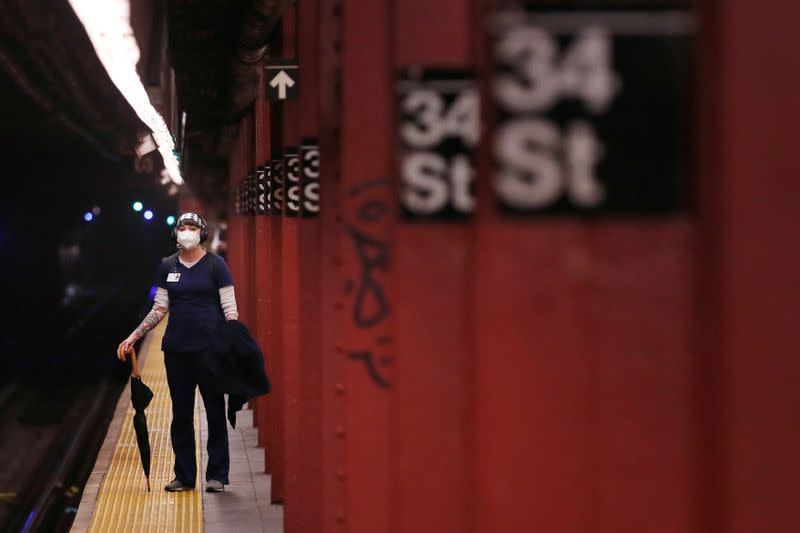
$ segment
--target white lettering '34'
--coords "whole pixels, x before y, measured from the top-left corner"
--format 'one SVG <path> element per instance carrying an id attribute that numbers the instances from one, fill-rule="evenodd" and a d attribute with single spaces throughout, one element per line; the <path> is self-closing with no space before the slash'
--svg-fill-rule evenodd
<path id="1" fill-rule="evenodd" d="M 475 201 L 469 188 L 474 177 L 474 171 L 468 154 L 463 152 L 447 156 L 437 151 L 436 147 L 446 140 L 458 140 L 463 147 L 472 148 L 477 144 L 479 135 L 478 92 L 473 88 L 467 88 L 460 91 L 448 106 L 442 95 L 431 89 L 417 88 L 407 93 L 402 103 L 403 111 L 411 118 L 402 124 L 401 137 L 410 150 L 401 162 L 401 173 L 404 185 L 401 198 L 404 207 L 416 215 L 431 215 L 449 207 L 458 213 L 465 214 L 474 211 Z"/>
<path id="2" fill-rule="evenodd" d="M 500 123 L 495 136 L 495 154 L 498 165 L 495 177 L 495 188 L 500 200 L 513 208 L 527 210 L 543 209 L 559 201 L 565 194 L 575 206 L 589 208 L 599 206 L 605 200 L 606 192 L 597 175 L 596 169 L 603 156 L 604 149 L 590 122 L 581 119 L 569 121 L 562 132 L 557 123 L 542 115 L 561 100 L 570 98 L 580 100 L 593 115 L 606 113 L 622 85 L 612 67 L 612 46 L 610 37 L 602 28 L 588 27 L 578 35 L 560 57 L 557 39 L 546 30 L 530 25 L 522 25 L 506 31 L 497 41 L 494 49 L 496 61 L 510 70 L 497 75 L 493 86 L 496 103 L 513 117 Z"/>

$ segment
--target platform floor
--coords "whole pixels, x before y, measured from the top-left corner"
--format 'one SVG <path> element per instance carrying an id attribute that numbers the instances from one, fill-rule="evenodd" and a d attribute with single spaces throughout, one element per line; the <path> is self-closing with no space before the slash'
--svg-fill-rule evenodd
<path id="1" fill-rule="evenodd" d="M 205 447 L 207 428 L 202 398 L 197 394 L 195 421 L 198 429 L 196 443 L 201 458 L 196 491 L 183 493 L 167 493 L 162 487 L 172 479 L 173 456 L 169 439 L 171 407 L 160 343 L 166 324 L 164 320 L 143 342 L 140 355 L 143 381 L 155 392 L 155 398 L 146 411 L 152 452 L 151 483 L 152 490 L 148 494 L 132 426 L 133 411 L 131 407 L 128 388 L 120 398 L 106 438 L 86 487 L 71 532 L 120 532 L 248 532 L 283 533 L 283 508 L 270 504 L 270 476 L 264 473 L 264 450 L 257 447 L 257 434 L 252 425 L 252 411 L 239 411 L 236 430 L 228 426 L 231 458 L 230 484 L 224 493 L 205 493 L 204 475 L 207 458 Z"/>

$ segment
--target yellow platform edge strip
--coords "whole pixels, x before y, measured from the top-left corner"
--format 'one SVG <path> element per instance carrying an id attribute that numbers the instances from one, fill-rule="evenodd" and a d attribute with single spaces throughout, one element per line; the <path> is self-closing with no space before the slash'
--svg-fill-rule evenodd
<path id="1" fill-rule="evenodd" d="M 134 409 L 128 406 L 117 443 L 109 467 L 101 484 L 95 508 L 88 531 L 92 533 L 107 532 L 159 533 L 164 532 L 191 533 L 203 531 L 201 486 L 199 465 L 195 491 L 174 493 L 164 491 L 163 486 L 173 478 L 172 468 L 174 459 L 170 441 L 171 403 L 166 377 L 163 352 L 159 349 L 166 325 L 165 319 L 149 334 L 153 337 L 148 344 L 144 367 L 141 372 L 143 382 L 153 390 L 155 397 L 146 411 L 151 449 L 151 472 L 150 481 L 152 492 L 148 493 L 132 423 Z M 196 456 L 199 462 L 201 456 L 199 434 L 196 430 L 195 436 Z M 199 427 L 197 402 L 194 415 L 195 429 Z"/>

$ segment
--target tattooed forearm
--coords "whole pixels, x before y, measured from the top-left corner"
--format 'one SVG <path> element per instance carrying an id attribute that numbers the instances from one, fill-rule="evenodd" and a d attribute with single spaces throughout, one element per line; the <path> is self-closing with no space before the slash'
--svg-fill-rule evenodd
<path id="1" fill-rule="evenodd" d="M 161 306 L 155 305 L 142 322 L 134 331 L 139 338 L 144 337 L 146 333 L 154 328 L 163 318 L 167 314 L 167 309 Z"/>

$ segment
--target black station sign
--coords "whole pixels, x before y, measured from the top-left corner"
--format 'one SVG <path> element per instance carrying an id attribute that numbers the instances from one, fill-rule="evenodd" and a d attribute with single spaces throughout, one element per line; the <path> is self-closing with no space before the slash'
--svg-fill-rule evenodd
<path id="1" fill-rule="evenodd" d="M 300 172 L 300 156 L 296 147 L 286 147 L 284 155 L 284 168 L 285 210 L 286 217 L 296 217 L 300 216 L 301 202 Z"/>
<path id="2" fill-rule="evenodd" d="M 265 66 L 266 92 L 267 99 L 275 101 L 294 100 L 298 97 L 298 78 L 299 67 L 296 59 L 284 59 L 276 58 L 270 60 L 269 64 Z"/>
<path id="3" fill-rule="evenodd" d="M 315 217 L 319 215 L 320 205 L 320 186 L 319 182 L 320 170 L 320 152 L 319 143 L 317 139 L 308 138 L 303 140 L 300 151 L 302 202 L 301 216 L 306 217 Z"/>
<path id="4" fill-rule="evenodd" d="M 680 10 L 557 10 L 538 7 L 498 13 L 491 22 L 491 41 L 494 70 L 491 89 L 495 122 L 492 143 L 494 160 L 493 181 L 499 210 L 507 214 L 559 214 L 580 215 L 603 214 L 665 214 L 686 208 L 691 164 L 692 68 L 691 61 L 694 20 L 689 12 Z"/>
<path id="5" fill-rule="evenodd" d="M 468 218 L 474 211 L 475 204 L 473 152 L 478 142 L 479 128 L 479 96 L 474 74 L 470 71 L 453 69 L 416 68 L 402 71 L 396 84 L 398 100 L 398 118 L 400 154 L 399 161 L 400 203 L 404 217 L 407 221 L 454 220 Z"/>
<path id="6" fill-rule="evenodd" d="M 257 210 L 257 194 L 256 173 L 255 169 L 246 177 L 246 185 L 248 193 L 248 209 L 247 213 L 251 215 L 256 214 Z"/>
<path id="7" fill-rule="evenodd" d="M 284 162 L 282 158 L 276 158 L 271 161 L 271 171 L 270 176 L 272 203 L 270 214 L 277 216 L 281 216 L 283 212 L 284 194 Z"/>
<path id="8" fill-rule="evenodd" d="M 233 198 L 234 212 L 238 215 L 242 214 L 241 209 L 241 185 L 237 184 L 233 190 Z"/>
<path id="9" fill-rule="evenodd" d="M 267 167 L 263 166 L 256 167 L 256 177 L 257 203 L 256 214 L 261 215 L 268 214 L 270 207 L 269 190 L 267 187 Z"/>

